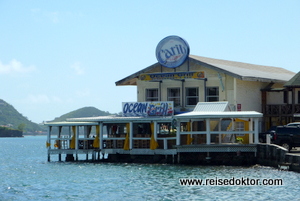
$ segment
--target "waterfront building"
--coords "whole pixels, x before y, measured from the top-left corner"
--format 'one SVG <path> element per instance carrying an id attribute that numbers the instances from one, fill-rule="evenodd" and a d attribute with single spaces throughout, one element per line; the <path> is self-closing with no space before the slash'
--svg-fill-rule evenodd
<path id="1" fill-rule="evenodd" d="M 300 90 L 295 90 L 296 96 L 292 99 L 292 94 L 288 92 L 284 86 L 295 74 L 295 73 L 282 68 L 244 63 L 189 55 L 188 59 L 179 67 L 172 69 L 165 67 L 158 62 L 150 66 L 128 76 L 116 82 L 116 86 L 121 86 L 132 85 L 137 86 L 137 101 L 174 101 L 175 114 L 193 110 L 197 102 L 228 101 L 231 111 L 256 111 L 261 112 L 265 115 L 262 120 L 261 129 L 268 128 L 273 125 L 282 125 L 292 121 L 293 113 L 300 113 L 300 105 L 297 106 L 297 110 L 293 112 L 284 108 L 291 108 L 292 100 L 295 100 L 298 104 L 300 100 Z"/>
<path id="2" fill-rule="evenodd" d="M 66 154 L 66 160 L 78 160 L 78 154 L 92 155 L 93 161 L 108 155 L 116 161 L 129 161 L 141 157 L 149 156 L 162 157 L 166 160 L 181 162 L 180 155 L 196 153 L 210 160 L 212 153 L 225 154 L 233 156 L 242 151 L 244 155 L 250 154 L 250 158 L 256 156 L 258 140 L 258 134 L 262 127 L 267 127 L 273 124 L 277 124 L 283 120 L 272 116 L 262 116 L 269 104 L 280 104 L 283 100 L 285 90 L 277 90 L 275 94 L 273 89 L 284 89 L 284 84 L 296 74 L 282 68 L 250 64 L 202 57 L 189 54 L 189 46 L 182 38 L 175 36 L 168 36 L 158 44 L 156 51 L 158 62 L 126 77 L 116 82 L 117 86 L 133 85 L 137 87 L 137 102 L 122 103 L 122 117 L 93 117 L 68 119 L 64 122 L 46 122 L 45 125 L 49 127 L 47 140 L 48 156 L 49 162 L 51 154 L 58 154 L 61 161 L 61 154 Z M 67 129 L 66 135 L 62 133 L 63 129 Z"/>

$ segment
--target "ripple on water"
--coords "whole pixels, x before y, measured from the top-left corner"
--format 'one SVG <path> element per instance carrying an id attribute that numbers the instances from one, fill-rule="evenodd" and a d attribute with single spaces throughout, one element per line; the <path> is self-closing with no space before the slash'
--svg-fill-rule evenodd
<path id="1" fill-rule="evenodd" d="M 45 138 L 40 137 L 36 138 L 25 137 L 21 139 L 0 139 L 1 146 L 0 159 L 1 182 L 0 191 L 0 200 L 80 200 L 84 199 L 93 200 L 252 200 L 275 200 L 279 198 L 292 200 L 298 192 L 298 185 L 300 178 L 298 173 L 278 171 L 272 168 L 260 166 L 255 166 L 246 168 L 242 167 L 210 166 L 195 166 L 152 164 L 117 164 L 107 163 L 103 164 L 81 163 L 57 162 L 46 162 Z M 180 178 L 193 178 L 202 179 L 215 178 L 239 178 L 243 177 L 256 178 L 281 178 L 284 182 L 284 186 L 182 186 L 178 183 Z"/>

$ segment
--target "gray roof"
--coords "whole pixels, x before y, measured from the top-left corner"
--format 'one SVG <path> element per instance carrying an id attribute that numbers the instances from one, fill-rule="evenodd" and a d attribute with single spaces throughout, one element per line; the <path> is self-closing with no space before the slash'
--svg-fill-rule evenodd
<path id="1" fill-rule="evenodd" d="M 73 118 L 69 118 L 65 121 L 59 122 L 45 122 L 44 125 L 49 126 L 88 126 L 99 125 L 100 122 L 107 123 L 119 123 L 138 122 L 149 122 L 153 121 L 162 122 L 171 122 L 173 118 L 172 116 L 162 116 L 142 117 L 124 117 L 104 116 L 98 116 L 96 117 L 91 117 Z"/>
<path id="2" fill-rule="evenodd" d="M 215 69 L 217 71 L 223 71 L 223 73 L 231 75 L 242 80 L 256 81 L 267 82 L 273 81 L 274 82 L 285 82 L 291 79 L 295 74 L 295 73 L 282 68 L 260 65 L 231 61 L 226 60 L 214 59 L 210 58 L 191 55 L 189 57 L 194 59 L 202 64 L 208 64 L 211 69 Z"/>
<path id="3" fill-rule="evenodd" d="M 210 58 L 192 55 L 189 55 L 189 60 L 190 64 L 194 63 L 216 71 L 222 73 L 226 74 L 241 80 L 252 81 L 284 83 L 291 79 L 295 74 L 295 73 L 282 68 L 269 66 L 259 65 L 252 64 L 232 61 L 217 59 Z M 136 80 L 140 74 L 148 72 L 154 68 L 160 66 L 159 62 L 141 70 L 118 81 L 116 83 L 117 86 L 122 85 L 136 85 Z"/>
<path id="4" fill-rule="evenodd" d="M 193 112 L 183 113 L 184 114 L 175 115 L 175 118 L 180 119 L 193 119 L 198 118 L 196 119 L 215 118 L 259 118 L 263 117 L 263 114 L 255 111 L 225 111 L 215 112 L 217 111 L 211 112 L 197 112 L 191 111 Z"/>

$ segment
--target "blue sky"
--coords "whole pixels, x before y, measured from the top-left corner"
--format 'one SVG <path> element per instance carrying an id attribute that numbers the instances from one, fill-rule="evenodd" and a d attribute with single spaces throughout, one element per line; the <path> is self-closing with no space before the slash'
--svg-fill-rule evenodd
<path id="1" fill-rule="evenodd" d="M 280 67 L 296 72 L 300 70 L 299 60 L 300 46 L 300 1 L 258 0 L 246 1 L 182 0 L 154 0 L 150 1 L 132 0 L 59 1 L 31 0 L 0 0 L 0 98 L 9 103 L 30 120 L 37 123 L 53 119 L 66 113 L 87 106 L 93 106 L 101 110 L 113 113 L 121 112 L 122 102 L 136 101 L 136 87 L 124 86 L 115 86 L 115 82 L 133 73 L 157 62 L 155 55 L 155 49 L 160 40 L 169 35 L 177 35 L 185 39 L 190 45 L 190 54 L 214 58 Z"/>

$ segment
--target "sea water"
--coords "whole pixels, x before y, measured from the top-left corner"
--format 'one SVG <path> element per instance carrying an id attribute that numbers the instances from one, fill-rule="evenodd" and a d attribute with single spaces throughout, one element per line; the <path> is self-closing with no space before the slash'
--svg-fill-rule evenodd
<path id="1" fill-rule="evenodd" d="M 103 200 L 252 200 L 299 200 L 300 180 L 300 174 L 295 172 L 281 171 L 273 168 L 260 166 L 244 167 L 218 166 L 194 166 L 162 164 L 140 164 L 118 163 L 97 163 L 75 162 L 56 162 L 58 161 L 47 162 L 47 153 L 45 145 L 46 140 L 46 136 L 27 136 L 23 138 L 0 138 L 0 200 Z M 214 179 L 228 179 L 233 178 L 268 179 L 282 179 L 282 185 L 195 185 L 184 186 L 180 184 L 180 179 L 190 178 L 191 179 L 205 179 L 209 178 Z"/>

